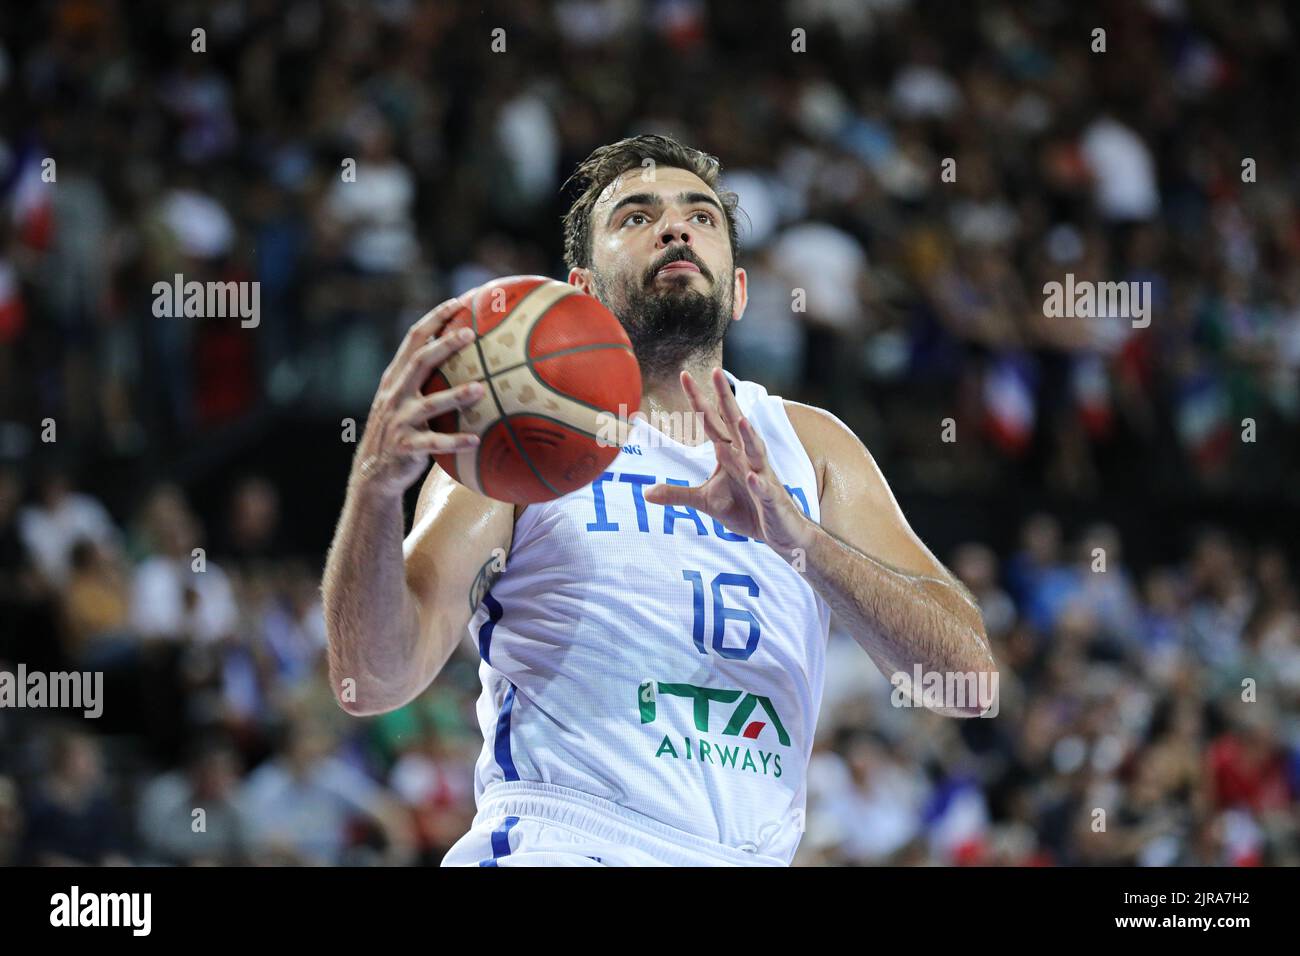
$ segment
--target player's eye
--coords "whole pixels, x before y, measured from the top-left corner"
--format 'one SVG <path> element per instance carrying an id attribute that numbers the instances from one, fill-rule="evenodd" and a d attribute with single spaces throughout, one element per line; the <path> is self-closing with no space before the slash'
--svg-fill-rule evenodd
<path id="1" fill-rule="evenodd" d="M 706 224 L 711 225 L 715 224 L 713 216 L 709 213 L 700 211 L 695 214 L 694 218 L 699 219 L 703 219 Z"/>
<path id="2" fill-rule="evenodd" d="M 639 218 L 644 222 L 648 222 L 649 220 L 645 213 L 641 212 L 633 212 L 626 217 L 623 221 L 623 225 L 632 224 L 632 220 Z"/>

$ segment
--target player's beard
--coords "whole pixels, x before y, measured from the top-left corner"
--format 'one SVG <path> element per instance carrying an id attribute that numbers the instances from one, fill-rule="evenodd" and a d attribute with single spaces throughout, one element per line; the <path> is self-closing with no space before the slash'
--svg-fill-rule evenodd
<path id="1" fill-rule="evenodd" d="M 593 274 L 596 297 L 615 314 L 628 334 L 644 380 L 654 380 L 673 375 L 699 357 L 712 355 L 724 338 L 732 313 L 731 289 L 725 284 L 717 282 L 707 268 L 683 247 L 678 247 L 640 275 L 618 277 L 612 290 L 599 274 Z M 708 293 L 692 288 L 691 272 L 683 272 L 658 282 L 654 275 L 667 263 L 684 260 L 693 262 L 712 286 Z"/>

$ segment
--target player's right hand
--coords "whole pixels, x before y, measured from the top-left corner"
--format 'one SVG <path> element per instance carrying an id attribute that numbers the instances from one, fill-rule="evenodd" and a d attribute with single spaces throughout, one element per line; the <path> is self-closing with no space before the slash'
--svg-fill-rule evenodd
<path id="1" fill-rule="evenodd" d="M 451 453 L 477 446 L 478 437 L 467 433 L 437 433 L 429 427 L 430 420 L 446 412 L 471 405 L 484 395 L 484 384 L 473 382 L 424 395 L 421 390 L 428 378 L 444 361 L 474 340 L 472 329 L 462 329 L 443 335 L 442 330 L 464 304 L 458 299 L 450 299 L 437 306 L 412 325 L 380 380 L 354 460 L 352 479 L 374 494 L 400 496 L 423 474 L 431 454 Z"/>

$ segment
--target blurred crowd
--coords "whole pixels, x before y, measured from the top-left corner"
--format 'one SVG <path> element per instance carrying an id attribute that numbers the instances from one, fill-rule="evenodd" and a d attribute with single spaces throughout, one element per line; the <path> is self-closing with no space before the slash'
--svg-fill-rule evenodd
<path id="1" fill-rule="evenodd" d="M 63 472 L 41 475 L 32 505 L 20 506 L 21 483 L 12 471 L 0 475 L 0 670 L 91 671 L 103 673 L 103 716 L 83 721 L 76 711 L 0 709 L 0 863 L 114 862 L 163 863 L 435 863 L 473 817 L 472 768 L 481 741 L 473 715 L 478 673 L 470 654 L 451 664 L 435 690 L 402 711 L 363 723 L 340 710 L 328 686 L 324 627 L 318 590 L 320 560 L 304 561 L 282 540 L 279 491 L 262 477 L 248 476 L 233 489 L 220 535 L 211 540 L 180 487 L 163 483 L 147 490 L 127 522 L 120 526 L 95 497 L 75 489 Z"/>
<path id="2" fill-rule="evenodd" d="M 892 689 L 850 637 L 833 632 L 819 739 L 810 770 L 808 828 L 800 853 L 802 863 L 893 864 L 1204 866 L 1300 866 L 1300 608 L 1294 568 L 1279 547 L 1248 548 L 1220 529 L 1204 527 L 1185 561 L 1136 573 L 1123 561 L 1123 541 L 1113 526 L 1094 524 L 1069 542 L 1055 517 L 1035 513 L 1023 523 L 1018 550 L 1001 560 L 983 544 L 967 543 L 950 556 L 949 565 L 978 598 L 1000 670 L 995 717 L 958 721 L 895 705 Z"/>
<path id="3" fill-rule="evenodd" d="M 742 264 L 750 270 L 751 308 L 728 341 L 730 365 L 782 394 L 833 408 L 908 480 L 930 488 L 988 486 L 1027 473 L 1066 493 L 1094 494 L 1135 472 L 1162 486 L 1287 492 L 1300 429 L 1300 152 L 1289 110 L 1298 90 L 1296 8 L 1279 0 L 1064 3 L 786 0 L 755 16 L 748 5 L 685 0 L 558 0 L 554 3 L 306 0 L 143 3 L 49 0 L 9 13 L 0 50 L 0 181 L 6 213 L 0 226 L 0 420 L 6 449 L 30 444 L 35 422 L 54 417 L 67 444 L 127 457 L 191 442 L 196 434 L 268 409 L 362 411 L 401 331 L 432 304 L 502 273 L 563 274 L 560 228 L 568 172 L 596 146 L 638 131 L 665 132 L 720 156 L 741 205 Z M 180 273 L 186 280 L 259 281 L 263 322 L 253 331 L 227 319 L 155 318 L 152 287 Z M 1045 317 L 1043 285 L 1075 280 L 1149 283 L 1152 322 Z M 940 444 L 939 421 L 956 422 L 957 452 Z"/>
<path id="4" fill-rule="evenodd" d="M 435 862 L 473 815 L 475 657 L 467 648 L 421 700 L 389 716 L 357 722 L 338 710 L 325 686 L 318 580 L 321 558 L 285 532 L 281 484 L 251 474 L 232 486 L 225 508 L 199 513 L 185 485 L 159 482 L 168 463 L 255 418 L 331 420 L 363 413 L 400 333 L 429 306 L 501 274 L 563 275 L 560 227 L 567 173 L 596 146 L 636 132 L 663 132 L 718 155 L 739 201 L 751 305 L 727 340 L 727 367 L 786 396 L 831 408 L 862 436 L 900 494 L 1037 488 L 1072 500 L 1211 495 L 1294 501 L 1300 460 L 1300 200 L 1296 7 L 1278 0 L 940 4 L 911 0 L 788 0 L 765 7 L 698 0 L 117 2 L 44 0 L 0 12 L 0 665 L 102 670 L 110 704 L 98 722 L 0 708 L 0 862 Z M 973 542 L 943 556 L 981 600 L 1003 669 L 999 718 L 956 722 L 889 706 L 889 687 L 849 637 L 835 631 L 801 862 L 1296 864 L 1300 665 L 1294 553 L 1208 526 L 1176 560 L 1130 570 L 1118 528 L 1099 524 L 1069 538 L 1048 514 L 1026 518 L 1018 548 Z M 1151 283 L 1151 322 L 1046 317 L 1043 284 L 1075 279 Z M 259 281 L 261 321 L 156 316 L 153 287 L 180 273 L 186 280 Z M 36 462 L 48 428 L 57 427 L 58 461 Z M 131 480 L 110 489 L 97 462 Z"/>
<path id="5" fill-rule="evenodd" d="M 180 488 L 165 484 L 149 489 L 124 525 L 57 471 L 43 476 L 32 504 L 21 506 L 19 480 L 0 471 L 0 618 L 19 625 L 0 634 L 0 669 L 93 670 L 104 673 L 104 715 L 91 722 L 68 712 L 0 708 L 0 862 L 435 864 L 473 817 L 472 767 L 482 741 L 474 717 L 478 657 L 467 639 L 426 694 L 396 712 L 362 721 L 343 714 L 328 688 L 316 567 L 286 551 L 279 532 L 279 494 L 265 479 L 248 475 L 231 492 L 223 540 L 210 541 Z M 1119 532 L 1101 523 L 1066 541 L 1056 518 L 1037 513 L 1025 521 L 1018 549 L 1001 559 L 982 543 L 962 544 L 948 562 L 979 600 L 1001 670 L 994 718 L 957 720 L 898 705 L 890 685 L 851 636 L 832 630 L 824 703 L 809 775 L 807 829 L 798 864 L 1185 865 L 1300 865 L 1300 603 L 1294 570 L 1280 548 L 1247 546 L 1218 528 L 1204 528 L 1184 561 L 1136 573 L 1128 568 Z"/>

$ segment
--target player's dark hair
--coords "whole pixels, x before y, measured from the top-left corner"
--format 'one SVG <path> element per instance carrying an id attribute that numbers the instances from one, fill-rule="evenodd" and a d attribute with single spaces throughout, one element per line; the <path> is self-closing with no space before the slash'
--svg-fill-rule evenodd
<path id="1" fill-rule="evenodd" d="M 646 133 L 597 148 L 576 169 L 564 185 L 564 191 L 573 186 L 580 191 L 563 219 L 565 264 L 568 269 L 590 267 L 592 254 L 591 224 L 593 211 L 606 187 L 619 175 L 633 169 L 642 170 L 646 159 L 652 160 L 655 168 L 680 168 L 695 174 L 717 194 L 725 214 L 734 265 L 738 251 L 738 233 L 736 219 L 738 195 L 718 188 L 723 166 L 716 157 L 680 143 L 670 137 Z"/>

